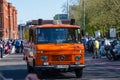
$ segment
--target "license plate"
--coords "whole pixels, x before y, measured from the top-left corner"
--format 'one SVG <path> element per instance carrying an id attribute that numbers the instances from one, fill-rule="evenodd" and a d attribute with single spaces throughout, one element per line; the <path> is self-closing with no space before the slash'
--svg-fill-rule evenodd
<path id="1" fill-rule="evenodd" d="M 67 65 L 57 65 L 56 68 L 69 68 L 69 66 Z"/>

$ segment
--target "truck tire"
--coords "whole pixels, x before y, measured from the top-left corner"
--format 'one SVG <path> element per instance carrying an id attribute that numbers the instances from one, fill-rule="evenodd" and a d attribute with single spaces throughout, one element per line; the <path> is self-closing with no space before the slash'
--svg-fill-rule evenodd
<path id="1" fill-rule="evenodd" d="M 75 69 L 75 73 L 77 78 L 81 78 L 83 73 L 83 69 Z"/>

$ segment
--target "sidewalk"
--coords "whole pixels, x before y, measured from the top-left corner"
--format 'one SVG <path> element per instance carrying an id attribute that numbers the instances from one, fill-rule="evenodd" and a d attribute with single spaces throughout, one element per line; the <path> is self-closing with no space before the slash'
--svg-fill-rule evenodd
<path id="1" fill-rule="evenodd" d="M 7 57 L 8 56 L 12 54 L 16 54 L 15 53 L 11 53 L 11 52 L 7 54 L 4 53 L 2 58 L 1 57 L 1 52 L 0 55 L 0 59 Z"/>
<path id="2" fill-rule="evenodd" d="M 11 53 L 11 50 L 8 50 L 10 51 L 6 54 L 5 55 L 5 51 L 3 51 L 3 57 L 1 58 L 1 51 L 0 54 L 0 59 L 1 59 L 7 56 L 11 54 L 15 54 L 16 53 Z"/>
<path id="3" fill-rule="evenodd" d="M 1 57 L 0 55 L 0 60 L 4 58 L 9 55 L 11 54 L 4 54 L 2 58 Z"/>

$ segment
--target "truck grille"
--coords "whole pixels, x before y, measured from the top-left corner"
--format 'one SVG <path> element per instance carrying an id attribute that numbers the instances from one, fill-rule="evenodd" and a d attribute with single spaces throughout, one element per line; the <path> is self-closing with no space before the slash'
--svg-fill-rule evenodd
<path id="1" fill-rule="evenodd" d="M 72 61 L 72 55 L 52 55 L 52 61 Z"/>

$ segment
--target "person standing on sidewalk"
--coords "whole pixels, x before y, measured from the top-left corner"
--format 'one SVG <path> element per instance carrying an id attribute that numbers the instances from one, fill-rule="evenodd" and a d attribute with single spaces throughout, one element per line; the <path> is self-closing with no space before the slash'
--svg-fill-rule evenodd
<path id="1" fill-rule="evenodd" d="M 24 40 L 21 40 L 20 51 L 22 54 L 24 49 L 23 41 Z"/>
<path id="2" fill-rule="evenodd" d="M 106 37 L 104 37 L 104 46 L 107 47 L 105 46 L 110 46 L 111 45 L 109 41 L 108 41 Z"/>
<path id="3" fill-rule="evenodd" d="M 83 40 L 84 48 L 85 46 L 85 51 L 89 50 L 88 49 L 88 48 L 87 44 L 88 40 L 87 36 L 84 36 Z"/>
<path id="4" fill-rule="evenodd" d="M 4 41 L 0 40 L 0 54 L 1 54 L 0 56 L 2 59 L 4 54 L 3 53 L 3 42 Z"/>
<path id="5" fill-rule="evenodd" d="M 94 44 L 94 54 L 93 59 L 98 58 L 98 54 L 99 46 L 100 45 L 98 39 L 99 38 L 96 38 Z"/>
<path id="6" fill-rule="evenodd" d="M 17 39 L 16 41 L 15 39 L 15 45 L 16 51 L 14 52 L 19 53 L 20 52 L 21 40 Z"/>

